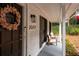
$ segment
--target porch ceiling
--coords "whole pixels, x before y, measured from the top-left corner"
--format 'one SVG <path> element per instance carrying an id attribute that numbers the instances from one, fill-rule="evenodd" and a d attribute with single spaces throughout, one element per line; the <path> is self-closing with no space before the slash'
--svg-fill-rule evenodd
<path id="1" fill-rule="evenodd" d="M 36 5 L 39 5 L 40 8 L 47 13 L 47 14 L 50 19 L 49 21 L 54 22 L 59 22 L 61 18 L 61 6 L 60 8 L 61 4 L 59 3 L 43 3 L 39 4 Z M 65 3 L 65 9 L 66 15 L 66 19 L 70 19 L 68 18 L 75 12 L 79 5 L 78 3 Z"/>

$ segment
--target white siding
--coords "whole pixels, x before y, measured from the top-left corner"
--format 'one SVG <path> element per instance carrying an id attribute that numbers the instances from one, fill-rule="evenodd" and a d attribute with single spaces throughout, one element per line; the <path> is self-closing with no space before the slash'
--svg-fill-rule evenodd
<path id="1" fill-rule="evenodd" d="M 39 22 L 39 17 L 40 15 L 46 18 L 47 20 L 46 15 L 41 11 L 43 10 L 39 10 L 41 9 L 34 4 L 28 4 L 28 23 L 27 21 L 28 25 L 27 36 L 27 55 L 29 55 L 33 56 L 37 55 L 40 50 L 39 45 L 39 25 L 40 27 Z M 36 24 L 32 24 L 30 20 L 30 15 L 32 14 L 36 15 Z M 35 25 L 37 27 L 34 29 L 30 29 L 29 31 L 29 25 Z"/>

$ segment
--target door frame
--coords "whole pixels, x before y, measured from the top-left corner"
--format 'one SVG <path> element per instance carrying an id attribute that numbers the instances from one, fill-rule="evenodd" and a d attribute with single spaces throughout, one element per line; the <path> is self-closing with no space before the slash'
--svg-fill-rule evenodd
<path id="1" fill-rule="evenodd" d="M 26 22 L 27 18 L 27 16 L 26 18 L 27 12 L 27 4 L 23 3 L 16 3 L 22 7 L 22 56 L 26 56 L 27 54 L 27 23 L 26 25 L 27 21 Z"/>

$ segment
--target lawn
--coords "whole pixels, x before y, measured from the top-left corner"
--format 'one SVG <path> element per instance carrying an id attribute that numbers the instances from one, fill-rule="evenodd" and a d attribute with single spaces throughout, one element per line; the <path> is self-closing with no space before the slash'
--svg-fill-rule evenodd
<path id="1" fill-rule="evenodd" d="M 52 31 L 54 35 L 58 35 L 59 33 L 59 25 L 53 25 L 55 26 L 51 26 L 51 31 Z"/>

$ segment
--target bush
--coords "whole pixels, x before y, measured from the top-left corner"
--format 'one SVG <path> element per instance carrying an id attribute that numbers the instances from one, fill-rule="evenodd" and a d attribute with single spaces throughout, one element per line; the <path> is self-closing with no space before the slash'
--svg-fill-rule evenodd
<path id="1" fill-rule="evenodd" d="M 71 43 L 67 40 L 66 41 L 66 55 L 69 56 L 77 56 L 78 55 L 75 48 L 74 48 L 73 44 L 69 44 Z"/>
<path id="2" fill-rule="evenodd" d="M 69 34 L 72 35 L 78 35 L 78 33 L 75 29 L 71 29 Z"/>
<path id="3" fill-rule="evenodd" d="M 66 30 L 67 34 L 72 35 L 78 35 L 79 33 L 79 24 L 78 26 L 76 25 L 77 26 L 73 25 L 71 26 L 67 26 L 67 29 Z"/>

